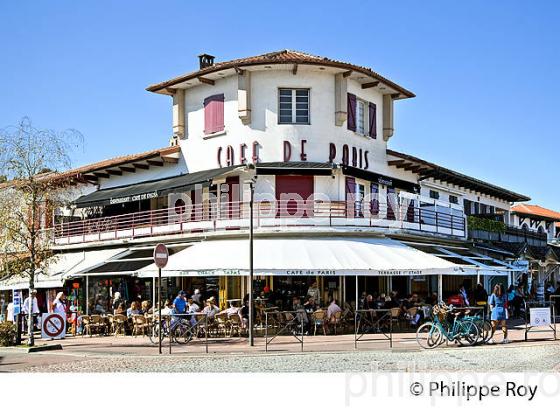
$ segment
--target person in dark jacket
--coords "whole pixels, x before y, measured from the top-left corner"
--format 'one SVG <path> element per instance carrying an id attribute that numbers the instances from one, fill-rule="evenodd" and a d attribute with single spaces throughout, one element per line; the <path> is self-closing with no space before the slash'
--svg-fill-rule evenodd
<path id="1" fill-rule="evenodd" d="M 477 306 L 484 306 L 487 304 L 488 300 L 488 294 L 481 283 L 478 283 L 473 295 L 474 303 Z"/>

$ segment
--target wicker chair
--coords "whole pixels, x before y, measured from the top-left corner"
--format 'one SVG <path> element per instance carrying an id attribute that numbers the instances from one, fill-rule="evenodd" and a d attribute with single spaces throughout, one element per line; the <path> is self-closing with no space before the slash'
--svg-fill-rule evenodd
<path id="1" fill-rule="evenodd" d="M 396 307 L 390 309 L 390 317 L 392 322 L 396 323 L 397 326 L 400 327 L 400 308 Z"/>
<path id="2" fill-rule="evenodd" d="M 137 314 L 139 315 L 133 315 L 132 317 L 132 321 L 133 327 L 132 334 L 133 336 L 137 336 L 140 331 L 144 337 L 149 326 L 148 321 L 144 315 Z"/>
<path id="3" fill-rule="evenodd" d="M 113 318 L 114 335 L 116 336 L 120 333 L 125 336 L 125 326 L 127 321 L 127 317 L 124 315 L 120 314 L 116 314 Z"/>
<path id="4" fill-rule="evenodd" d="M 342 311 L 338 311 L 334 313 L 329 322 L 329 326 L 332 326 L 334 330 L 334 334 L 336 335 L 338 326 L 341 324 L 342 320 Z"/>
<path id="5" fill-rule="evenodd" d="M 234 331 L 237 336 L 241 336 L 241 318 L 239 314 L 234 314 L 229 317 L 229 337 L 233 337 Z"/>
<path id="6" fill-rule="evenodd" d="M 223 313 L 216 314 L 213 321 L 212 326 L 213 331 L 215 332 L 217 337 L 218 336 L 222 335 L 225 337 L 227 333 L 228 321 L 228 317 L 226 312 L 221 312 Z"/>
<path id="7" fill-rule="evenodd" d="M 326 336 L 326 324 L 327 320 L 326 315 L 326 311 L 322 310 L 318 310 L 314 312 L 313 311 L 312 318 L 314 326 L 314 335 L 316 335 L 317 328 L 318 326 L 322 327 L 324 335 Z"/>
<path id="8" fill-rule="evenodd" d="M 99 315 L 95 314 L 97 315 L 91 315 L 90 318 L 90 336 L 94 335 L 93 334 L 93 333 L 100 334 L 105 326 L 104 323 L 103 318 Z"/>
<path id="9" fill-rule="evenodd" d="M 81 318 L 82 328 L 82 337 L 87 333 L 91 335 L 92 330 L 91 325 L 91 317 L 88 315 L 83 315 L 79 318 Z"/>

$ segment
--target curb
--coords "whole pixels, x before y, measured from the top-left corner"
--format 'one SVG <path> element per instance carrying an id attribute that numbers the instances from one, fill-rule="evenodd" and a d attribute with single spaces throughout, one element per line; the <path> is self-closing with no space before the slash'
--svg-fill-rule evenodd
<path id="1" fill-rule="evenodd" d="M 0 348 L 0 352 L 11 353 L 19 352 L 24 353 L 32 353 L 46 351 L 63 350 L 62 344 L 53 344 L 51 345 L 45 345 L 26 347 L 28 348 L 15 346 L 11 347 L 4 347 Z"/>

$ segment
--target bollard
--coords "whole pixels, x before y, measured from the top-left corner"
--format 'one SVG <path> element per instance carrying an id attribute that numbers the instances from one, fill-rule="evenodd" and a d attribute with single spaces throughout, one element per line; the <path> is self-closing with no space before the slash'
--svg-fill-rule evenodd
<path id="1" fill-rule="evenodd" d="M 16 345 L 20 345 L 21 343 L 22 330 L 21 323 L 21 315 L 17 313 L 16 318 L 17 329 L 16 340 Z"/>

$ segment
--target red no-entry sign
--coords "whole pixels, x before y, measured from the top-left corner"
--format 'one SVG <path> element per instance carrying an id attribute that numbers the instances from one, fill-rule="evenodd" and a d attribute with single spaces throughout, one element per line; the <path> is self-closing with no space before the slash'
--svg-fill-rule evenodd
<path id="1" fill-rule="evenodd" d="M 167 264 L 169 256 L 169 253 L 167 247 L 163 244 L 159 244 L 155 247 L 153 257 L 155 265 L 159 268 L 164 268 Z"/>

